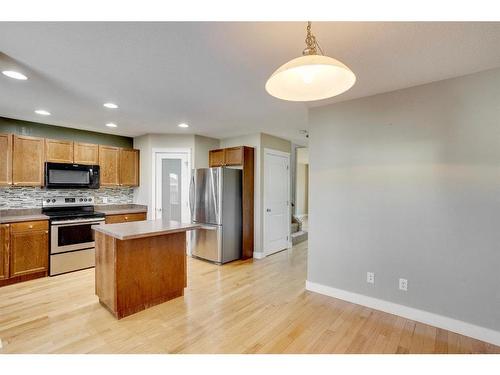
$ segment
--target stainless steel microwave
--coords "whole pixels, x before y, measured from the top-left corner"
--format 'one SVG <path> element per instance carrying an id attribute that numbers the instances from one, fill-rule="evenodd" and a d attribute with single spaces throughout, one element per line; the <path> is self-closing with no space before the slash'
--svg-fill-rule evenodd
<path id="1" fill-rule="evenodd" d="M 100 185 L 100 167 L 97 165 L 89 165 L 65 163 L 61 163 L 45 162 L 45 186 L 48 188 L 84 188 L 97 189 Z"/>

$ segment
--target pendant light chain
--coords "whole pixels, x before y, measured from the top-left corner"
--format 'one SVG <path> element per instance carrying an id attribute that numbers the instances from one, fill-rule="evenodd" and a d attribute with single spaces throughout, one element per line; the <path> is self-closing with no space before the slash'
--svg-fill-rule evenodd
<path id="1" fill-rule="evenodd" d="M 312 34 L 311 29 L 312 22 L 308 20 L 307 31 L 307 35 L 305 41 L 307 47 L 303 51 L 303 55 L 317 55 L 318 53 L 317 49 L 319 49 L 322 56 L 324 54 L 323 53 L 322 49 L 317 41 L 315 36 Z"/>

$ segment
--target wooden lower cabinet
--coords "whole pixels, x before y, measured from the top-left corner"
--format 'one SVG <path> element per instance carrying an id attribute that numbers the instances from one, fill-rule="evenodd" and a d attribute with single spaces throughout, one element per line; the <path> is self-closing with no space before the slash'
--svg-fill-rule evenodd
<path id="1" fill-rule="evenodd" d="M 27 222 L 11 224 L 10 237 L 10 265 L 9 276 L 10 278 L 34 273 L 47 272 L 48 268 L 48 221 L 41 221 L 39 222 Z"/>
<path id="2" fill-rule="evenodd" d="M 138 221 L 142 221 L 147 219 L 147 214 L 145 213 L 133 213 L 129 214 L 106 215 L 105 222 L 107 224 L 120 223 Z"/>
<path id="3" fill-rule="evenodd" d="M 0 224 L 0 280 L 6 280 L 9 276 L 9 258 L 10 236 L 10 224 Z"/>

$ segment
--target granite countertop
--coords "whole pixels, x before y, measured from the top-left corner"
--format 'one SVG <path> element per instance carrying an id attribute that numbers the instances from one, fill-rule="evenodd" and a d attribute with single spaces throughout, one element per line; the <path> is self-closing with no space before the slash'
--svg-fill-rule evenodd
<path id="1" fill-rule="evenodd" d="M 97 225 L 91 226 L 94 230 L 105 234 L 120 240 L 126 240 L 138 238 L 150 237 L 174 233 L 183 232 L 201 227 L 201 224 L 187 223 L 182 223 L 175 221 L 156 219 L 158 220 L 139 221 L 123 223 Z"/>
<path id="2" fill-rule="evenodd" d="M 29 221 L 49 220 L 48 216 L 43 214 L 41 208 L 33 208 L 31 209 L 10 209 L 0 210 L 0 224 Z M 140 213 L 147 213 L 147 205 L 127 204 L 110 204 L 108 205 L 95 205 L 95 211 L 103 213 L 106 215 Z"/>
<path id="3" fill-rule="evenodd" d="M 40 209 L 35 209 L 12 209 L 0 210 L 0 224 L 13 223 L 17 222 L 30 221 L 34 221 L 47 220 L 50 218 L 42 213 Z"/>
<path id="4" fill-rule="evenodd" d="M 103 213 L 107 215 L 123 214 L 140 213 L 147 213 L 147 205 L 129 204 L 109 204 L 107 205 L 97 205 L 94 207 L 95 211 Z"/>

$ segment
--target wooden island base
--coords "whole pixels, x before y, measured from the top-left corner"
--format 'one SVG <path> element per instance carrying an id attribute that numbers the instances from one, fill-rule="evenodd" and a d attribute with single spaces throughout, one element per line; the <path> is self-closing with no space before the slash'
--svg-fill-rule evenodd
<path id="1" fill-rule="evenodd" d="M 187 284 L 186 261 L 186 231 L 155 236 L 124 240 L 120 240 L 101 232 L 95 231 L 96 251 L 96 293 L 101 304 L 105 307 L 118 319 L 122 318 L 153 306 L 183 295 Z"/>

